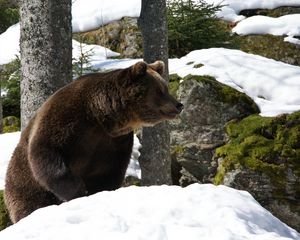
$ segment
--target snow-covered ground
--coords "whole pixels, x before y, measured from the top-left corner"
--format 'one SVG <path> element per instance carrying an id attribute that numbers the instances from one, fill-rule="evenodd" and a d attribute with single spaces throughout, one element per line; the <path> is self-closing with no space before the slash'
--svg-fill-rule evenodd
<path id="1" fill-rule="evenodd" d="M 300 234 L 281 222 L 258 204 L 249 193 L 222 186 L 192 184 L 185 188 L 174 186 L 130 187 L 117 190 L 113 192 L 102 192 L 89 197 L 80 198 L 63 204 L 59 206 L 51 206 L 38 210 L 18 223 L 0 232 L 0 239 L 35 240 L 48 240 L 52 239 L 67 240 L 80 240 L 84 239 L 95 240 L 101 239 L 110 240 L 180 240 L 184 239 L 195 240 L 300 240 Z"/>
<path id="2" fill-rule="evenodd" d="M 204 0 L 210 4 L 223 6 L 217 16 L 228 21 L 238 22 L 233 31 L 241 35 L 254 34 L 263 34 L 288 35 L 284 40 L 298 45 L 300 41 L 293 36 L 300 36 L 300 25 L 299 14 L 290 15 L 278 18 L 272 18 L 260 16 L 256 16 L 245 19 L 246 16 L 238 15 L 241 10 L 248 9 L 273 9 L 282 6 L 300 6 L 300 0 L 246 0 Z M 83 32 L 91 30 L 113 21 L 121 19 L 123 16 L 136 17 L 140 16 L 141 4 L 141 0 L 129 0 L 125 1 L 115 0 L 103 0 L 99 1 L 91 0 L 74 0 L 72 7 L 72 24 L 74 32 Z M 19 54 L 19 24 L 16 24 L 0 35 L 0 65 L 8 63 L 16 58 L 14 57 Z M 97 56 L 102 58 L 115 56 L 116 52 L 111 54 L 101 54 Z M 74 46 L 73 54 L 75 58 L 78 47 Z M 106 53 L 110 51 L 111 50 L 105 50 Z"/>
<path id="3" fill-rule="evenodd" d="M 172 186 L 148 187 L 129 187 L 110 192 L 104 192 L 71 201 L 58 206 L 51 206 L 41 209 L 14 225 L 0 232 L 0 239 L 36 240 L 45 239 L 91 239 L 170 240 L 184 239 L 195 240 L 300 240 L 300 235 L 273 216 L 253 199 L 249 193 L 232 189 L 224 186 L 200 185 L 195 184 L 186 188 Z M 170 73 L 176 73 L 182 77 L 189 74 L 214 76 L 219 81 L 244 92 L 254 99 L 261 109 L 261 114 L 267 116 L 292 112 L 300 109 L 300 68 L 240 51 L 219 48 L 194 51 L 180 59 L 170 59 Z M 204 0 L 209 3 L 224 5 L 218 15 L 228 21 L 238 22 L 235 31 L 239 29 L 239 34 L 259 34 L 280 32 L 280 35 L 288 35 L 285 41 L 300 42 L 293 36 L 299 36 L 300 21 L 286 17 L 257 21 L 256 17 L 247 19 L 239 14 L 240 10 L 247 9 L 264 8 L 273 9 L 280 6 L 300 6 L 300 0 Z M 139 17 L 141 5 L 141 0 L 129 0 L 125 1 L 115 0 L 73 0 L 73 31 L 87 31 L 98 27 L 111 21 L 119 19 L 124 16 Z M 98 46 L 88 46 L 83 47 L 93 50 L 92 63 L 94 67 L 104 69 L 125 68 L 135 63 L 139 59 L 106 60 L 107 57 L 116 56 L 116 53 Z M 19 27 L 17 23 L 0 36 L 0 65 L 10 62 L 19 51 Z M 8 161 L 19 139 L 20 133 L 13 133 L 0 135 L 0 189 L 4 188 L 4 179 Z M 140 177 L 141 173 L 137 161 L 132 161 L 127 173 Z M 133 150 L 132 159 L 137 159 L 139 155 L 138 149 L 139 145 L 135 140 L 135 146 Z M 78 56 L 79 52 L 78 43 L 73 42 L 73 56 Z M 199 68 L 193 67 L 200 62 L 205 66 Z M 276 21 L 280 21 L 280 26 L 276 25 Z M 248 33 L 243 31 L 253 31 Z"/>
<path id="4" fill-rule="evenodd" d="M 8 164 L 13 152 L 19 141 L 20 137 L 20 132 L 16 132 L 14 133 L 0 134 L 0 190 L 4 189 L 5 183 L 5 177 Z M 137 160 L 140 155 L 139 149 L 141 145 L 138 138 L 134 135 L 134 144 L 130 161 L 126 174 L 128 176 L 132 176 L 140 179 L 141 177 L 141 170 L 139 164 Z"/>
<path id="5" fill-rule="evenodd" d="M 8 163 L 15 148 L 18 142 L 20 137 L 20 133 L 18 132 L 14 133 L 0 134 L 0 190 L 3 189 L 4 189 L 4 181 L 8 164 Z"/>

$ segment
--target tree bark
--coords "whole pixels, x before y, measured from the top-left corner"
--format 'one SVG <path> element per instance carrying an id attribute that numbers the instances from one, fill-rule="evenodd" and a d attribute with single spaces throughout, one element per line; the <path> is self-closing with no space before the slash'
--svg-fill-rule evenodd
<path id="1" fill-rule="evenodd" d="M 142 172 L 142 185 L 150 185 L 171 184 L 171 180 L 170 135 L 167 121 L 150 128 L 143 128 L 142 133 L 142 144 L 141 155 L 139 159 Z M 167 30 L 166 7 L 166 0 L 143 0 L 141 14 L 138 23 L 141 30 L 143 39 L 144 59 L 146 62 L 151 63 L 157 60 L 163 60 L 166 66 L 166 71 L 163 77 L 168 81 L 168 45 Z"/>
<path id="2" fill-rule="evenodd" d="M 23 130 L 30 119 L 35 112 L 48 97 L 57 90 L 72 80 L 72 36 L 71 13 L 71 0 L 33 0 L 35 1 L 20 0 L 21 35 L 20 39 L 21 61 L 21 70 L 22 74 L 21 87 L 21 126 Z"/>
<path id="3" fill-rule="evenodd" d="M 2 97 L 2 77 L 1 77 L 3 69 L 3 66 L 0 65 L 0 135 L 3 131 L 3 112 Z"/>
<path id="4" fill-rule="evenodd" d="M 3 114 L 2 101 L 1 92 L 1 88 L 0 91 L 0 135 L 3 131 Z"/>

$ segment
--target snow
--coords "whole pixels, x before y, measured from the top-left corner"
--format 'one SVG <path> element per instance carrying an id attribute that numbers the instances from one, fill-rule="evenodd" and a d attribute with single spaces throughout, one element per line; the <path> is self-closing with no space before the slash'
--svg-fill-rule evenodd
<path id="1" fill-rule="evenodd" d="M 20 24 L 18 23 L 8 28 L 5 32 L 0 35 L 0 65 L 2 65 L 10 62 L 20 55 L 19 43 L 20 33 Z M 116 57 L 121 54 L 114 52 L 107 48 L 97 45 L 81 44 L 81 48 L 79 42 L 75 40 L 72 40 L 73 50 L 72 54 L 74 58 L 78 59 L 81 53 L 88 53 L 86 52 L 92 53 L 91 61 L 100 60 L 104 60 L 111 57 Z"/>
<path id="2" fill-rule="evenodd" d="M 19 140 L 20 136 L 20 132 L 16 132 L 14 133 L 0 134 L 0 189 L 4 189 L 4 181 L 8 164 L 8 163 L 15 148 Z"/>
<path id="3" fill-rule="evenodd" d="M 296 38 L 292 37 L 288 36 L 290 37 L 286 37 L 285 36 L 284 41 L 287 42 L 294 44 L 300 45 L 300 40 Z"/>
<path id="4" fill-rule="evenodd" d="M 261 111 L 261 116 L 275 116 L 279 114 L 295 112 L 300 109 L 300 83 L 299 79 L 300 73 L 300 67 L 295 66 L 256 55 L 248 54 L 238 50 L 233 50 L 221 48 L 212 48 L 201 50 L 193 51 L 180 59 L 174 59 L 170 61 L 170 74 L 175 73 L 182 77 L 186 76 L 190 74 L 195 75 L 207 75 L 214 76 L 218 81 L 245 93 L 253 99 L 258 105 Z M 200 68 L 193 67 L 200 63 L 205 65 Z M 193 62 L 192 65 L 187 63 Z"/>
<path id="5" fill-rule="evenodd" d="M 106 60 L 107 58 L 116 57 L 120 55 L 121 54 L 112 51 L 109 49 L 98 45 L 88 44 L 81 43 L 75 40 L 72 40 L 73 51 L 72 54 L 73 58 L 78 59 L 82 54 L 82 53 L 86 54 L 90 54 L 90 57 L 89 59 L 92 63 L 93 61 Z"/>
<path id="6" fill-rule="evenodd" d="M 256 16 L 250 17 L 238 23 L 236 27 L 234 27 L 232 31 L 240 35 L 259 34 L 268 34 L 277 35 L 300 36 L 300 14 L 292 14 L 286 15 L 281 17 L 275 18 L 264 16 Z"/>
<path id="7" fill-rule="evenodd" d="M 204 1 L 208 3 L 217 6 L 222 6 L 221 11 L 216 15 L 220 18 L 222 18 L 227 21 L 233 22 L 237 22 L 242 20 L 246 17 L 242 15 L 238 15 L 242 10 L 251 9 L 274 9 L 283 6 L 289 7 L 287 6 L 295 7 L 300 6 L 300 1 L 298 0 L 206 0 Z M 198 0 L 193 0 L 196 1 Z"/>
<path id="8" fill-rule="evenodd" d="M 249 193 L 232 189 L 224 186 L 205 185 L 194 184 L 184 188 L 173 186 L 129 187 L 110 192 L 103 192 L 64 203 L 59 206 L 50 206 L 36 211 L 16 224 L 0 232 L 0 239 L 37 240 L 42 239 L 46 240 L 55 239 L 65 240 L 70 239 L 75 240 L 79 239 L 134 240 L 180 240 L 184 239 L 193 240 L 232 240 L 236 239 L 251 240 L 293 240 L 300 239 L 300 234 L 280 221 L 257 203 Z"/>
<path id="9" fill-rule="evenodd" d="M 74 0 L 72 6 L 72 22 L 73 32 L 83 32 L 95 29 L 101 26 L 113 21 L 118 20 L 125 16 L 132 17 L 139 17 L 141 8 L 141 0 L 128 0 L 124 1 L 116 0 L 103 0 L 99 1 L 91 0 Z"/>
<path id="10" fill-rule="evenodd" d="M 19 54 L 20 48 L 19 50 L 20 27 L 19 23 L 8 28 L 4 33 L 0 34 L 0 65 L 6 64 L 16 59 L 16 55 L 19 56 Z"/>
<path id="11" fill-rule="evenodd" d="M 19 141 L 20 137 L 20 132 L 13 132 L 15 133 L 0 134 L 0 190 L 4 189 L 5 183 L 5 177 L 8 164 L 13 152 Z M 141 145 L 138 138 L 134 134 L 134 144 L 130 161 L 128 168 L 126 172 L 126 176 L 132 176 L 140 179 L 141 177 L 141 170 L 139 164 L 137 160 L 140 155 L 139 149 Z"/>

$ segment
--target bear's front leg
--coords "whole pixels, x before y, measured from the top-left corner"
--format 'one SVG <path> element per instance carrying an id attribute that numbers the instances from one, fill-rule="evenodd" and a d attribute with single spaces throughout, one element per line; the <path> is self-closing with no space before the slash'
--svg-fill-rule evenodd
<path id="1" fill-rule="evenodd" d="M 56 149 L 48 147 L 43 144 L 31 143 L 29 150 L 29 163 L 34 177 L 39 184 L 47 190 L 53 193 L 59 200 L 64 201 L 68 201 L 72 199 L 87 195 L 87 190 L 85 185 L 82 179 L 78 176 L 74 175 L 68 167 L 67 167 L 63 157 Z"/>

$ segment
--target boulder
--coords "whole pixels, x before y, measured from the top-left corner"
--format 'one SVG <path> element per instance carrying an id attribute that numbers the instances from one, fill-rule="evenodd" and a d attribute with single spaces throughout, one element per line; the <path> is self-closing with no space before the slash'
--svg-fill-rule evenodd
<path id="1" fill-rule="evenodd" d="M 215 184 L 223 184 L 237 189 L 249 191 L 259 203 L 271 212 L 282 221 L 300 232 L 300 130 L 300 111 L 289 115 L 283 115 L 276 117 L 262 117 L 257 115 L 253 115 L 239 121 L 232 121 L 226 125 L 226 133 L 229 140 L 227 144 L 218 148 L 214 158 L 218 163 L 218 170 L 215 179 Z"/>
<path id="2" fill-rule="evenodd" d="M 170 76 L 170 89 L 172 94 L 177 93 L 177 97 L 185 106 L 183 111 L 177 119 L 171 122 L 171 136 L 173 179 L 174 183 L 184 186 L 197 182 L 202 183 L 212 183 L 217 170 L 217 161 L 213 158 L 216 148 L 226 143 L 227 138 L 224 127 L 227 122 L 233 119 L 242 118 L 254 113 L 258 113 L 259 110 L 257 106 L 247 95 L 218 82 L 213 78 L 209 76 L 188 76 L 181 80 L 178 76 Z"/>
<path id="3" fill-rule="evenodd" d="M 280 36 L 264 35 L 250 35 L 248 36 L 239 36 L 238 39 L 241 50 L 245 52 L 258 55 L 287 63 L 293 65 L 300 66 L 300 57 L 299 59 L 300 51 L 300 45 L 293 44 L 288 42 L 284 42 L 284 37 Z"/>
<path id="4" fill-rule="evenodd" d="M 119 21 L 115 21 L 108 24 L 96 30 L 84 33 L 80 33 L 74 34 L 74 38 L 80 42 L 91 44 L 97 44 L 108 48 L 114 51 L 121 53 L 121 58 L 139 58 L 143 56 L 142 43 L 142 37 L 137 25 L 137 18 L 124 17 Z"/>

